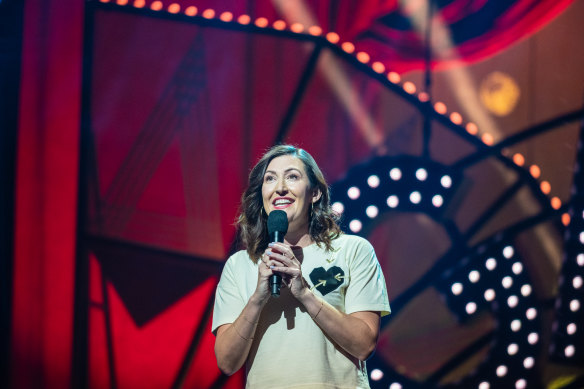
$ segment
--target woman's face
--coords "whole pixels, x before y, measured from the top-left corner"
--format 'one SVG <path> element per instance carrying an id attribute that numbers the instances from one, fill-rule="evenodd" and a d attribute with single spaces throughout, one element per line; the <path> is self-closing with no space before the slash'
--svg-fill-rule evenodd
<path id="1" fill-rule="evenodd" d="M 263 205 L 268 216 L 272 210 L 281 210 L 286 211 L 289 223 L 289 227 L 288 231 L 296 233 L 305 228 L 308 233 L 308 218 L 312 202 L 318 200 L 320 196 L 320 190 L 310 188 L 310 182 L 305 170 L 304 163 L 296 157 L 291 155 L 284 155 L 272 159 L 268 165 L 263 180 L 262 189 Z"/>

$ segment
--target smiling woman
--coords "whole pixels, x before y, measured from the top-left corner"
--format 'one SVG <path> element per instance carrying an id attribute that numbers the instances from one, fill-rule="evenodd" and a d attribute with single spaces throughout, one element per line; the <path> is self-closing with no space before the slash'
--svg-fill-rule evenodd
<path id="1" fill-rule="evenodd" d="M 217 288 L 212 328 L 216 336 L 215 351 L 219 368 L 226 374 L 232 374 L 246 364 L 247 388 L 285 387 L 338 388 L 369 388 L 365 361 L 374 351 L 378 337 L 380 317 L 390 312 L 384 277 L 372 246 L 363 238 L 341 234 L 331 207 L 328 186 L 314 159 L 305 151 L 289 145 L 279 145 L 270 149 L 250 172 L 248 189 L 243 193 L 238 224 L 241 238 L 246 247 L 228 259 Z M 267 228 L 267 215 L 274 210 L 284 211 L 290 224 L 283 243 L 270 243 Z M 282 275 L 284 287 L 279 298 L 271 298 L 267 281 L 274 274 Z"/>

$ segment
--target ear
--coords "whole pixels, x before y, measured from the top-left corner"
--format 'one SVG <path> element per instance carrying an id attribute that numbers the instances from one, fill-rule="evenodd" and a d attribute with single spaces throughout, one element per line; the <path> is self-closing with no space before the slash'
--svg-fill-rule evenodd
<path id="1" fill-rule="evenodd" d="M 312 202 L 313 204 L 315 203 L 321 198 L 322 194 L 321 190 L 318 188 L 316 188 L 313 192 L 312 198 Z"/>

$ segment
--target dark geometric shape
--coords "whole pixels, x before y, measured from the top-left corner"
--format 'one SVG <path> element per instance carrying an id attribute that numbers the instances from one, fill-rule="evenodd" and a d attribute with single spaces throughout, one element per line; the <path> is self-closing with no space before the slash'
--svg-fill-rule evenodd
<path id="1" fill-rule="evenodd" d="M 331 292 L 336 289 L 343 284 L 344 280 L 344 271 L 340 267 L 334 266 L 326 270 L 322 267 L 315 268 L 310 274 L 310 278 L 313 284 L 316 288 L 323 296 Z"/>

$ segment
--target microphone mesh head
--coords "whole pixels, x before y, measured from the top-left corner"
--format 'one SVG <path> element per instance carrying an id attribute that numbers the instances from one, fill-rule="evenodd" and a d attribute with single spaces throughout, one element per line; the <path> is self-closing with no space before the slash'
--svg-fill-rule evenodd
<path id="1" fill-rule="evenodd" d="M 277 231 L 284 236 L 287 232 L 288 228 L 288 221 L 286 212 L 281 210 L 273 210 L 268 216 L 267 224 L 268 232 L 270 235 Z"/>

